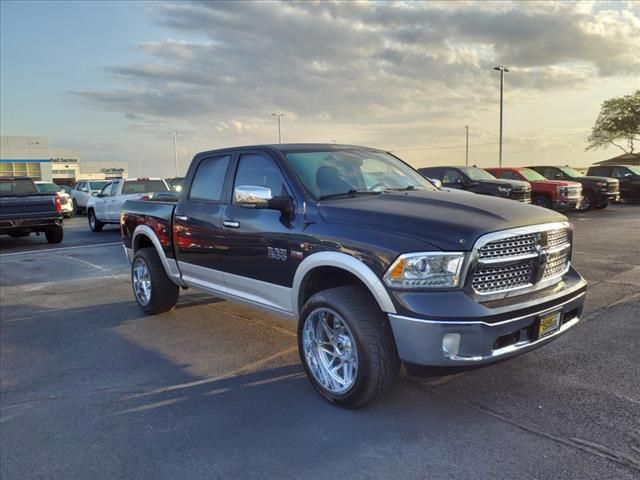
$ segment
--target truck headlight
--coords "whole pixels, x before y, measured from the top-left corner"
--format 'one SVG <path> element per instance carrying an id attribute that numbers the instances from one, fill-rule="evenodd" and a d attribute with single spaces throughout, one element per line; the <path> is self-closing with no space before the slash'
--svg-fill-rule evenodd
<path id="1" fill-rule="evenodd" d="M 421 252 L 400 255 L 393 263 L 383 277 L 386 284 L 391 288 L 422 289 L 454 288 L 459 286 L 461 282 L 460 275 L 464 261 L 465 253 L 459 252 Z"/>

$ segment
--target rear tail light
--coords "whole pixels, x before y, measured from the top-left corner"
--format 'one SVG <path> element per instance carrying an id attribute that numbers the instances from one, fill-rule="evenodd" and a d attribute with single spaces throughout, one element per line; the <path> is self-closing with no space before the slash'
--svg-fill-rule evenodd
<path id="1" fill-rule="evenodd" d="M 55 195 L 55 204 L 56 210 L 57 212 L 61 212 L 62 208 L 60 196 L 57 192 Z"/>

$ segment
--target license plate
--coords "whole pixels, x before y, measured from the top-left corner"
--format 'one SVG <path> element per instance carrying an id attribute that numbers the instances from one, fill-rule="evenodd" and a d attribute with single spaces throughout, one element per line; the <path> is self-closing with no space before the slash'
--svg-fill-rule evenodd
<path id="1" fill-rule="evenodd" d="M 549 313 L 541 316 L 539 321 L 538 334 L 538 338 L 541 338 L 545 336 L 550 334 L 559 329 L 560 325 L 561 311 L 556 311 L 558 312 Z"/>

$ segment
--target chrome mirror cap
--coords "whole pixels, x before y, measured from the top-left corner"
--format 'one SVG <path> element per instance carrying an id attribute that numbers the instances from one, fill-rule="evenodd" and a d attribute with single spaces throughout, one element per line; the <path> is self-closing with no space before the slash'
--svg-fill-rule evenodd
<path id="1" fill-rule="evenodd" d="M 268 202 L 273 198 L 272 193 L 270 188 L 261 186 L 237 186 L 234 190 L 234 202 L 236 205 L 256 208 L 263 207 L 263 208 L 268 206 Z"/>

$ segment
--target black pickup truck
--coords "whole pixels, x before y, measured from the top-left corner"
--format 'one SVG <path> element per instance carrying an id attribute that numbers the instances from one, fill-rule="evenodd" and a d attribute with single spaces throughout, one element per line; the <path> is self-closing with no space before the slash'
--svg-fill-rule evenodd
<path id="1" fill-rule="evenodd" d="M 518 201 L 526 203 L 531 203 L 531 187 L 528 182 L 508 179 L 498 179 L 488 172 L 482 169 L 475 167 L 458 167 L 440 166 L 438 167 L 431 167 L 419 168 L 418 171 L 424 176 L 430 179 L 436 179 L 441 181 L 444 187 L 465 190 L 474 193 L 499 197 Z"/>
<path id="2" fill-rule="evenodd" d="M 626 201 L 633 202 L 640 202 L 640 166 L 636 165 L 599 165 L 589 167 L 587 175 L 591 176 L 595 175 L 614 178 L 618 180 L 620 185 L 620 197 Z"/>
<path id="3" fill-rule="evenodd" d="M 63 239 L 63 219 L 60 196 L 56 193 L 40 193 L 32 179 L 28 177 L 0 177 L 0 235 L 8 235 L 15 238 L 24 237 L 34 232 L 38 234 L 44 232 L 48 243 L 60 243 Z"/>
<path id="4" fill-rule="evenodd" d="M 397 157 L 381 150 L 345 145 L 293 144 L 229 148 L 195 155 L 180 194 L 124 203 L 120 218 L 125 252 L 132 264 L 131 272 L 134 297 L 144 312 L 154 315 L 174 308 L 181 288 L 192 288 L 271 312 L 297 322 L 299 357 L 312 384 L 322 396 L 339 405 L 360 406 L 370 401 L 393 382 L 402 361 L 412 365 L 462 366 L 488 363 L 531 350 L 559 336 L 580 321 L 587 284 L 571 266 L 572 230 L 563 214 L 518 202 L 438 188 Z"/>
<path id="5" fill-rule="evenodd" d="M 536 171 L 549 180 L 565 180 L 579 182 L 582 186 L 582 198 L 578 210 L 583 211 L 594 209 L 603 209 L 607 207 L 610 202 L 618 201 L 620 197 L 620 188 L 619 181 L 613 178 L 597 176 L 586 176 L 572 168 L 568 167 L 546 166 L 530 166 L 529 168 Z"/>

